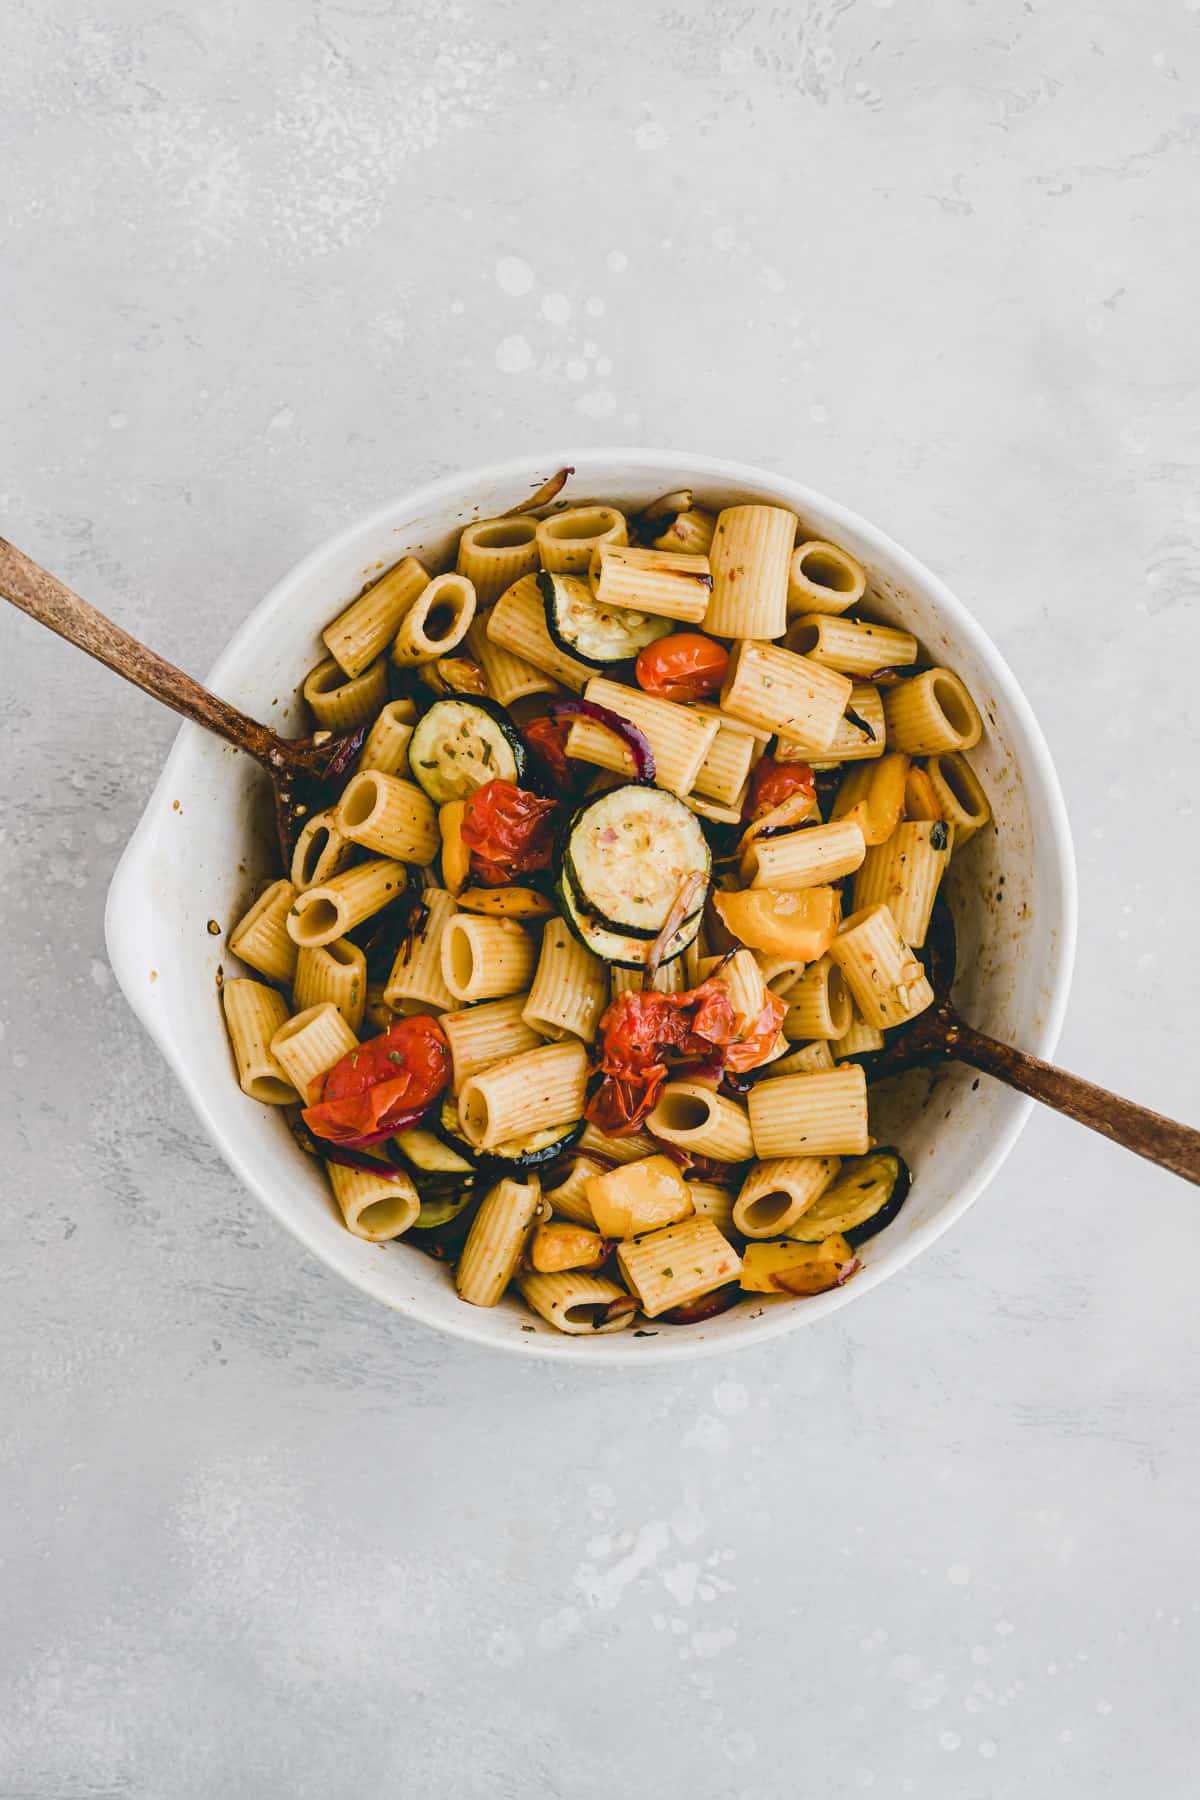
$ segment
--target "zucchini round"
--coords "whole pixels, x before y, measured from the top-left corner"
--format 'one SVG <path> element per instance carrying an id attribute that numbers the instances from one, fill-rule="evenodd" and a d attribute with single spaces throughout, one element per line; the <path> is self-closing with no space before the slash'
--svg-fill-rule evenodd
<path id="1" fill-rule="evenodd" d="M 698 819 L 680 799 L 665 790 L 632 784 L 611 790 L 581 807 L 568 826 L 563 847 L 563 867 L 582 906 L 600 924 L 626 936 L 653 940 L 659 935 L 684 881 L 695 873 L 708 879 L 711 871 L 711 852 Z M 703 896 L 695 910 L 703 910 Z"/>
<path id="2" fill-rule="evenodd" d="M 540 1168 L 572 1149 L 585 1127 L 581 1119 L 566 1128 L 554 1127 L 505 1140 L 480 1156 L 480 1164 L 489 1174 L 506 1174 Z"/>
<path id="3" fill-rule="evenodd" d="M 473 1168 L 477 1166 L 478 1160 L 476 1151 L 463 1134 L 457 1102 L 453 1095 L 448 1093 L 443 1095 L 439 1108 L 430 1121 L 432 1130 L 445 1145 Z"/>
<path id="4" fill-rule="evenodd" d="M 504 708 L 488 698 L 453 696 L 435 701 L 416 723 L 409 744 L 409 764 L 413 779 L 438 806 L 467 798 L 491 779 L 501 779 L 520 785 L 525 773 L 527 757 L 524 743 Z"/>
<path id="5" fill-rule="evenodd" d="M 579 898 L 568 872 L 564 871 L 558 890 L 563 919 L 577 940 L 598 957 L 611 965 L 629 969 L 644 969 L 653 940 L 616 932 L 603 925 Z M 698 935 L 703 916 L 702 908 L 682 924 L 670 941 L 659 963 L 672 962 L 686 950 Z"/>
<path id="6" fill-rule="evenodd" d="M 911 1185 L 911 1174 L 901 1155 L 891 1147 L 882 1147 L 856 1158 L 844 1160 L 838 1178 L 786 1233 L 791 1239 L 809 1243 L 821 1242 L 832 1236 L 841 1235 L 853 1246 L 859 1245 L 891 1223 L 907 1198 Z"/>
<path id="7" fill-rule="evenodd" d="M 590 667 L 605 669 L 633 660 L 643 648 L 675 630 L 674 621 L 631 610 L 601 605 L 596 599 L 587 580 L 578 577 L 542 572 L 536 577 L 544 605 L 547 631 L 555 645 L 568 655 Z"/>
<path id="8" fill-rule="evenodd" d="M 392 1149 L 415 1174 L 459 1177 L 473 1175 L 475 1165 L 432 1131 L 414 1127 L 397 1134 L 391 1141 Z"/>
<path id="9" fill-rule="evenodd" d="M 446 1225 L 454 1219 L 470 1205 L 475 1197 L 473 1189 L 469 1184 L 466 1188 L 443 1197 L 427 1197 L 423 1192 L 419 1213 L 410 1230 L 430 1230 Z"/>

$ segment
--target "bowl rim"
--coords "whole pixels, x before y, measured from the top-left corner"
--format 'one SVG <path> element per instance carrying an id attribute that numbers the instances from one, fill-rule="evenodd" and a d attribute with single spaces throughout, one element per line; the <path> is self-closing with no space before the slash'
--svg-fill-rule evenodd
<path id="1" fill-rule="evenodd" d="M 624 1332 L 597 1339 L 538 1333 L 494 1336 L 473 1307 L 459 1306 L 463 1318 L 434 1316 L 421 1305 L 389 1296 L 364 1274 L 334 1265 L 304 1227 L 247 1168 L 238 1146 L 217 1123 L 178 1043 L 141 974 L 140 946 L 150 913 L 144 877 L 148 851 L 174 770 L 203 728 L 185 721 L 176 735 L 158 779 L 111 878 L 105 907 L 104 932 L 109 959 L 125 998 L 172 1070 L 199 1121 L 235 1176 L 329 1271 L 376 1301 L 427 1328 L 486 1349 L 606 1369 L 724 1356 L 757 1346 L 811 1324 L 861 1297 L 911 1263 L 957 1222 L 986 1189 L 1011 1152 L 1036 1102 L 1015 1094 L 1013 1110 L 969 1178 L 942 1210 L 842 1288 L 808 1300 L 803 1307 L 779 1307 L 745 1336 L 671 1338 L 672 1348 L 626 1342 Z M 681 466 L 698 481 L 769 485 L 801 515 L 812 509 L 878 548 L 901 569 L 906 580 L 927 592 L 956 634 L 972 645 L 1025 736 L 1047 806 L 1046 877 L 1059 897 L 1059 938 L 1045 1002 L 1027 1048 L 1044 1059 L 1052 1057 L 1064 1023 L 1074 969 L 1078 921 L 1078 892 L 1073 840 L 1057 771 L 1033 708 L 1003 655 L 946 583 L 892 537 L 852 509 L 791 477 L 751 463 L 685 451 L 600 445 L 572 451 L 531 452 L 452 473 L 393 497 L 326 538 L 288 569 L 246 615 L 204 680 L 217 694 L 242 665 L 243 647 L 262 614 L 283 607 L 289 594 L 323 566 L 399 515 L 419 516 L 484 487 L 510 482 L 515 491 L 567 466 L 586 483 L 591 461 L 618 462 L 631 471 L 661 472 L 676 480 Z"/>

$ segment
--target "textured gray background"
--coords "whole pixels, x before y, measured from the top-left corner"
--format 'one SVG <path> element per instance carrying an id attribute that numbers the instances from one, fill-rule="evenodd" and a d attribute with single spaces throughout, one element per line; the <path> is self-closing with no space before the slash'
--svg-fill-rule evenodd
<path id="1" fill-rule="evenodd" d="M 1200 1364 L 1195 1327 L 1200 1228 L 1193 1193 L 1052 1117 L 1038 1117 L 984 1202 L 914 1269 L 821 1329 L 689 1375 L 597 1377 L 489 1358 L 419 1331 L 335 1284 L 234 1185 L 112 986 L 100 934 L 104 888 L 173 733 L 172 720 L 14 615 L 0 618 L 5 916 L 2 1264 L 0 1789 L 6 1800 L 234 1795 L 570 1798 L 650 1791 L 725 1800 L 1194 1794 L 1200 1598 L 1196 1545 Z M 1195 1114 L 1196 597 L 1200 564 L 1196 219 L 1200 1 L 1054 3 L 506 4 L 9 0 L 0 29 L 1 529 L 184 665 L 201 672 L 266 585 L 335 527 L 420 479 L 526 447 L 629 441 L 730 453 L 789 471 L 862 509 L 949 578 L 1000 644 L 1033 698 L 1063 775 L 1080 854 L 1083 938 L 1063 1060 L 1164 1110 Z"/>

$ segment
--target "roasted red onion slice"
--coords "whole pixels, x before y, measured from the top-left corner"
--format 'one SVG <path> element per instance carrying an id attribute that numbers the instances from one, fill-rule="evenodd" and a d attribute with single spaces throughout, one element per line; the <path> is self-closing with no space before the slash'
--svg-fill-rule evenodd
<path id="1" fill-rule="evenodd" d="M 583 717 L 600 724 L 614 733 L 632 754 L 637 781 L 649 784 L 654 782 L 656 774 L 656 763 L 653 751 L 644 733 L 637 727 L 607 707 L 584 699 L 574 698 L 555 702 L 547 709 L 551 717 Z"/>

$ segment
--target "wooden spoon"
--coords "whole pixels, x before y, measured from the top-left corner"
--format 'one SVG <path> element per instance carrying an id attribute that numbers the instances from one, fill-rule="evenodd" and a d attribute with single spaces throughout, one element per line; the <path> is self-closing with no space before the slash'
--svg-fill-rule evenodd
<path id="1" fill-rule="evenodd" d="M 916 1068 L 953 1060 L 970 1065 L 1060 1112 L 1190 1182 L 1200 1185 L 1200 1131 L 1173 1121 L 974 1029 L 958 1013 L 949 997 L 956 965 L 956 939 L 950 906 L 940 895 L 934 909 L 927 946 L 927 970 L 935 995 L 935 1003 L 892 1036 L 884 1049 L 861 1058 L 870 1083 Z"/>
<path id="2" fill-rule="evenodd" d="M 184 717 L 217 734 L 254 758 L 265 768 L 272 782 L 276 824 L 285 870 L 289 867 L 296 834 L 306 814 L 324 804 L 323 785 L 344 775 L 364 741 L 365 727 L 338 736 L 322 731 L 311 737 L 287 741 L 205 688 L 132 637 L 19 550 L 0 537 L 0 593 L 14 605 Z"/>

